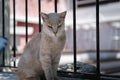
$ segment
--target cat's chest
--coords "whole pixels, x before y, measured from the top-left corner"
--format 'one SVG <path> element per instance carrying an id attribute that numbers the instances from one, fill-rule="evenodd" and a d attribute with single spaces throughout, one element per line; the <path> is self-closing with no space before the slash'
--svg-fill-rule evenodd
<path id="1" fill-rule="evenodd" d="M 58 38 L 52 38 L 48 41 L 46 41 L 47 44 L 46 45 L 52 49 L 53 48 L 57 50 L 58 48 L 62 47 L 63 43 L 63 41 L 62 41 Z"/>
<path id="2" fill-rule="evenodd" d="M 64 37 L 54 38 L 49 37 L 45 37 L 42 42 L 42 46 L 41 44 L 42 50 L 45 50 L 43 51 L 47 53 L 50 52 L 55 52 L 53 53 L 57 52 L 56 53 L 60 52 L 63 48 L 65 43 L 65 38 Z"/>

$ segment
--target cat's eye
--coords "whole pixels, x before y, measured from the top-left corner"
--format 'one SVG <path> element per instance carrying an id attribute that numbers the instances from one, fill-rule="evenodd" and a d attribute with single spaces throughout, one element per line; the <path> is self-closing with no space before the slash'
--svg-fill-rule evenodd
<path id="1" fill-rule="evenodd" d="M 49 28 L 52 28 L 52 26 L 48 25 Z"/>
<path id="2" fill-rule="evenodd" d="M 58 25 L 58 29 L 59 28 L 63 25 Z"/>

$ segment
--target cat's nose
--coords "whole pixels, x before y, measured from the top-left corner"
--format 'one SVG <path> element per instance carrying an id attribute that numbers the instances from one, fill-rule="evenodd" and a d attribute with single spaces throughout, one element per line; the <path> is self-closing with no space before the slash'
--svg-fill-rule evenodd
<path id="1" fill-rule="evenodd" d="M 53 29 L 54 34 L 56 35 L 58 31 L 57 29 Z"/>

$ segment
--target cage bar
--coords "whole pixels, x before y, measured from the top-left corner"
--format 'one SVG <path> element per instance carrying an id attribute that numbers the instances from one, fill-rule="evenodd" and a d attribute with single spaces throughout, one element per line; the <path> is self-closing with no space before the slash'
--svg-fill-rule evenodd
<path id="1" fill-rule="evenodd" d="M 5 37 L 5 24 L 4 13 L 5 15 L 4 8 L 4 0 L 2 0 L 2 37 Z M 2 53 L 3 59 L 2 57 L 3 61 L 2 59 L 2 65 L 5 66 L 5 49 L 3 49 L 3 55 Z"/>
<path id="2" fill-rule="evenodd" d="M 39 33 L 41 30 L 41 0 L 38 0 L 38 9 L 39 21 Z"/>
<path id="3" fill-rule="evenodd" d="M 57 0 L 54 0 L 54 12 L 58 13 L 57 12 Z"/>
<path id="4" fill-rule="evenodd" d="M 14 57 L 13 62 L 14 67 L 16 67 L 16 63 L 15 59 L 16 55 L 16 15 L 15 8 L 16 10 L 15 2 L 17 1 L 13 0 L 13 29 L 14 33 L 13 38 L 13 49 L 12 47 L 13 53 L 13 59 Z"/>
<path id="5" fill-rule="evenodd" d="M 5 26 L 4 28 L 5 24 L 4 13 L 5 13 L 4 10 L 4 0 L 2 0 L 2 36 L 5 37 Z"/>
<path id="6" fill-rule="evenodd" d="M 25 19 L 26 25 L 25 23 L 26 31 L 26 44 L 28 41 L 28 0 L 25 0 L 25 17 L 26 15 Z"/>
<path id="7" fill-rule="evenodd" d="M 90 80 L 88 79 L 92 80 L 99 80 L 100 79 L 101 80 L 119 80 L 120 78 L 120 76 L 118 75 L 110 75 L 100 74 L 100 78 L 98 79 L 97 74 L 95 73 L 82 73 L 76 72 L 76 73 L 68 71 L 58 71 L 58 75 L 62 77 L 66 77 L 80 79 L 78 78 L 82 79 L 80 78 L 84 79 L 86 79 Z"/>
<path id="8" fill-rule="evenodd" d="M 97 74 L 98 80 L 100 80 L 100 46 L 99 33 L 100 33 L 99 28 L 99 0 L 96 0 L 96 52 L 97 64 L 96 62 L 97 66 L 96 64 L 97 68 Z"/>
<path id="9" fill-rule="evenodd" d="M 76 46 L 76 0 L 73 0 L 73 48 L 74 60 L 74 72 L 76 72 L 77 71 L 76 66 L 77 59 L 76 58 L 77 54 L 76 53 L 77 49 Z"/>

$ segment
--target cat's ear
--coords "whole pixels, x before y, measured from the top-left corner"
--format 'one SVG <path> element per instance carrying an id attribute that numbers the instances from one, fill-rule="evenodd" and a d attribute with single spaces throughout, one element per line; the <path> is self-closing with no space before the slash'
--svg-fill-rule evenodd
<path id="1" fill-rule="evenodd" d="M 60 18 L 65 18 L 67 11 L 63 11 L 65 12 L 59 13 Z"/>
<path id="2" fill-rule="evenodd" d="M 41 16 L 44 22 L 45 21 L 48 19 L 48 15 L 44 13 L 41 13 Z"/>

